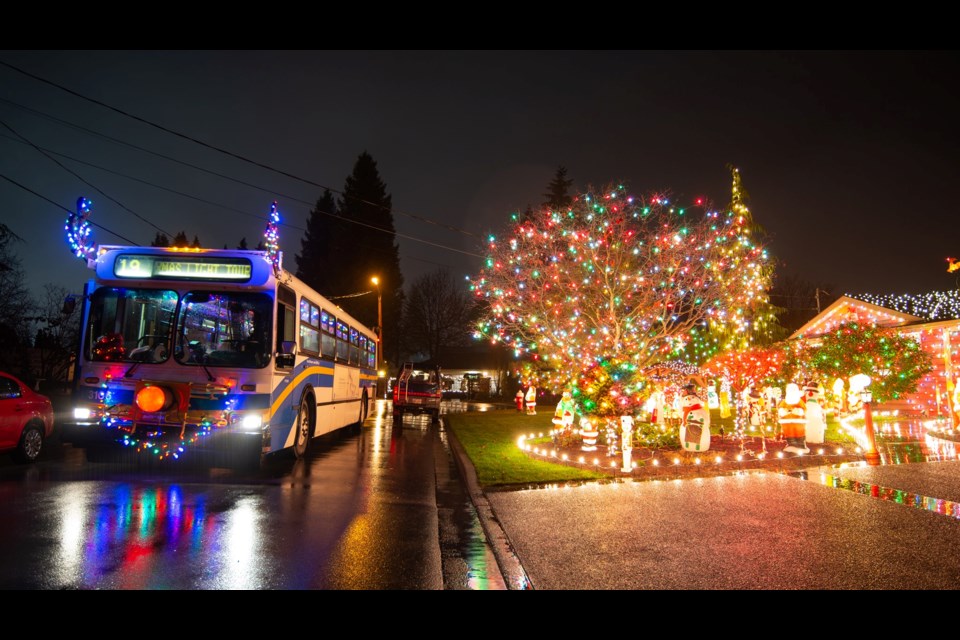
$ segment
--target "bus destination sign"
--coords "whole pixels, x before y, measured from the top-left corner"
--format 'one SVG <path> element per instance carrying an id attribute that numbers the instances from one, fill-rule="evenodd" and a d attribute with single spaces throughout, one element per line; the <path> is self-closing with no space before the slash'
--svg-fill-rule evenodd
<path id="1" fill-rule="evenodd" d="M 195 256 L 166 256 L 131 254 L 121 254 L 116 259 L 114 265 L 114 274 L 117 278 L 140 279 L 176 279 L 199 280 L 241 281 L 250 281 L 252 271 L 251 262 L 245 258 L 215 258 Z"/>

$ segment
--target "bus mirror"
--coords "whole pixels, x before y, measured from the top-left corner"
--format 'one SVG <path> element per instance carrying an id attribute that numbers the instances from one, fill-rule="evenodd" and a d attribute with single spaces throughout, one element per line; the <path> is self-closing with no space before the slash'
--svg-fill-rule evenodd
<path id="1" fill-rule="evenodd" d="M 292 341 L 283 341 L 281 344 L 281 349 L 276 358 L 277 366 L 282 367 L 293 367 L 295 364 L 295 357 L 297 350 L 296 342 Z"/>
<path id="2" fill-rule="evenodd" d="M 65 298 L 63 304 L 61 311 L 61 315 L 68 315 L 72 314 L 76 307 L 76 298 L 71 295 Z"/>

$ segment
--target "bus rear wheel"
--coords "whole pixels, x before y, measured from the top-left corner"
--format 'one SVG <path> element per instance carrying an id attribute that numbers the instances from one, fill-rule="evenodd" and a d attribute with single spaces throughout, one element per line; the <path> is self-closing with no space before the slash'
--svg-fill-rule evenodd
<path id="1" fill-rule="evenodd" d="M 300 407 L 294 427 L 296 430 L 294 438 L 293 451 L 295 457 L 300 458 L 304 456 L 308 450 L 310 441 L 313 431 L 313 423 L 312 396 L 305 394 L 301 401 Z"/>

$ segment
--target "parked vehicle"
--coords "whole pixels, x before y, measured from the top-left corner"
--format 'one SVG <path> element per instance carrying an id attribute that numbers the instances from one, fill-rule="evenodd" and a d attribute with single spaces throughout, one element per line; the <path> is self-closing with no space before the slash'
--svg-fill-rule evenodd
<path id="1" fill-rule="evenodd" d="M 52 435 L 54 427 L 54 412 L 51 400 L 47 396 L 37 393 L 19 379 L 5 372 L 0 372 L 0 452 L 13 451 L 15 457 L 19 462 L 31 463 L 37 460 L 42 453 L 45 441 Z"/>
<path id="2" fill-rule="evenodd" d="M 430 414 L 434 423 L 439 422 L 440 406 L 442 398 L 443 386 L 440 366 L 430 371 L 419 371 L 414 369 L 413 363 L 407 362 L 402 365 L 393 388 L 393 421 L 398 422 L 402 421 L 403 415 L 408 413 L 415 414 Z"/>

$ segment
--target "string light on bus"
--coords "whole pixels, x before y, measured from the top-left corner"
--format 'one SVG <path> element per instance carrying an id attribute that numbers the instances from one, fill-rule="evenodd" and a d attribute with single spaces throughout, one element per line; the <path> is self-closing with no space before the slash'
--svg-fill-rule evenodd
<path id="1" fill-rule="evenodd" d="M 274 201 L 271 206 L 270 216 L 264 232 L 265 245 L 268 253 L 269 260 L 272 264 L 276 272 L 280 269 L 280 257 L 278 233 L 278 225 L 280 220 L 277 208 L 277 201 Z"/>
<path id="2" fill-rule="evenodd" d="M 81 196 L 77 201 L 77 213 L 71 212 L 68 216 L 65 224 L 66 238 L 71 251 L 78 259 L 89 260 L 96 257 L 96 244 L 90 245 L 91 226 L 88 219 L 92 202 Z"/>

